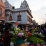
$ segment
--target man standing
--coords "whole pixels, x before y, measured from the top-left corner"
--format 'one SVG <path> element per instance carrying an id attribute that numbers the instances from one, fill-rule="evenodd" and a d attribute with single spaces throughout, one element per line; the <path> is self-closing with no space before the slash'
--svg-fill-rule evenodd
<path id="1" fill-rule="evenodd" d="M 11 36 L 9 32 L 11 27 L 11 24 L 7 23 L 5 25 L 5 31 L 3 33 L 3 37 L 2 35 L 3 41 L 3 46 L 10 46 L 10 42 Z"/>

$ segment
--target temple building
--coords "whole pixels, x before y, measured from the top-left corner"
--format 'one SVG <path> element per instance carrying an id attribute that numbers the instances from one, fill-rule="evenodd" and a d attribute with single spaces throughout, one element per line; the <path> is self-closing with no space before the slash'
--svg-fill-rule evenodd
<path id="1" fill-rule="evenodd" d="M 33 17 L 30 9 L 28 4 L 26 0 L 25 0 L 21 3 L 20 8 L 16 8 L 14 7 L 6 0 L 5 5 L 6 17 L 6 21 L 14 21 L 19 22 L 19 27 L 22 27 L 20 28 L 26 27 L 32 25 L 32 19 Z"/>

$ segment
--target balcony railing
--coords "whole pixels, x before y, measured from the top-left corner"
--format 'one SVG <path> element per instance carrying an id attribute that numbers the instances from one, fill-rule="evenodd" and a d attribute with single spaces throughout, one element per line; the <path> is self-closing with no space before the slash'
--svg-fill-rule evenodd
<path id="1" fill-rule="evenodd" d="M 5 15 L 7 16 L 8 14 L 8 16 L 12 14 L 10 12 L 6 12 Z"/>

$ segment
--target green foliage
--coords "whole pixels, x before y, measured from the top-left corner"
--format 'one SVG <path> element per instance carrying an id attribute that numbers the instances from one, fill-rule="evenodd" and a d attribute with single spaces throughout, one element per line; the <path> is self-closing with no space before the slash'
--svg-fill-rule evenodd
<path id="1" fill-rule="evenodd" d="M 15 43 L 16 39 L 17 38 L 12 37 L 11 40 L 11 42 Z"/>
<path id="2" fill-rule="evenodd" d="M 44 42 L 44 41 L 39 38 L 38 38 L 34 36 L 30 37 L 29 38 L 28 36 L 27 41 L 35 44 L 40 44 Z"/>
<path id="3" fill-rule="evenodd" d="M 42 34 L 37 34 L 37 37 L 42 38 L 46 37 Z"/>

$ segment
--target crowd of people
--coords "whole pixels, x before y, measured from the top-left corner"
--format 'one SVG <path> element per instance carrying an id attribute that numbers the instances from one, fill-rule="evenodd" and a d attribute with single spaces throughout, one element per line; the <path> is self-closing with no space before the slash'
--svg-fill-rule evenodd
<path id="1" fill-rule="evenodd" d="M 45 43 L 46 41 L 46 24 L 43 26 L 41 26 L 41 33 L 45 36 L 44 39 Z"/>
<path id="2" fill-rule="evenodd" d="M 44 35 L 45 36 L 44 39 L 45 44 L 46 42 L 46 24 L 42 25 L 38 25 L 38 26 L 34 28 L 34 30 L 37 29 L 38 33 L 40 33 Z"/>
<path id="3" fill-rule="evenodd" d="M 12 24 L 8 23 L 1 22 L 0 25 L 0 35 L 1 33 L 0 38 L 0 46 L 10 46 L 10 41 L 11 35 L 9 33 L 11 26 L 11 25 Z"/>
<path id="4" fill-rule="evenodd" d="M 0 40 L 0 44 L 2 41 L 3 45 L 4 46 L 10 46 L 10 40 L 12 36 L 9 34 L 10 29 L 11 25 L 12 24 L 7 23 L 6 22 L 5 27 L 3 23 L 1 25 L 0 23 L 0 28 L 1 34 L 3 31 L 3 35 L 1 37 L 2 40 Z M 37 29 L 39 34 L 41 32 L 45 37 L 44 38 L 44 42 L 46 42 L 46 25 L 42 26 L 39 26 L 31 28 L 33 29 L 30 28 L 29 30 L 31 33 L 32 29 L 35 30 Z M 27 30 L 26 29 L 26 31 L 27 31 Z"/>

